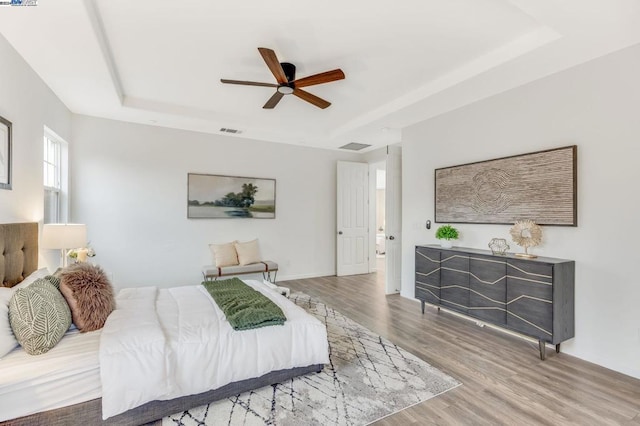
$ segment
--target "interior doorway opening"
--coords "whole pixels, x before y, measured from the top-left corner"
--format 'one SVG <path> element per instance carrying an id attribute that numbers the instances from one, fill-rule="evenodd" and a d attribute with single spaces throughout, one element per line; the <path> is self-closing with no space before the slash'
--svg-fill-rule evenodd
<path id="1" fill-rule="evenodd" d="M 385 207 L 386 185 L 386 169 L 384 168 L 385 164 L 382 162 L 382 168 L 376 168 L 375 173 L 376 180 L 375 203 L 375 209 L 376 215 L 375 223 L 376 235 L 375 239 L 376 245 L 376 272 L 384 276 L 385 266 L 386 245 L 385 242 Z"/>
<path id="2" fill-rule="evenodd" d="M 385 159 L 381 161 L 369 163 L 369 272 L 378 274 L 377 280 L 385 294 L 392 294 L 400 292 L 401 284 L 401 227 L 401 194 L 402 190 L 401 173 L 401 146 L 388 146 Z"/>

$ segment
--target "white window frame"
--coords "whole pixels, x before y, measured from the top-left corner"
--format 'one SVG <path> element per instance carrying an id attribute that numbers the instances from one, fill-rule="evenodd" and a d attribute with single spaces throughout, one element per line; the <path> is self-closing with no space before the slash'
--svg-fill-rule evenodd
<path id="1" fill-rule="evenodd" d="M 45 126 L 43 138 L 43 158 L 44 212 L 43 210 L 44 223 L 66 223 L 69 216 L 69 183 L 68 145 L 66 141 L 53 131 Z M 50 213 L 48 218 L 46 212 L 50 208 L 47 204 L 47 193 L 56 193 L 57 204 Z M 48 166 L 54 167 L 54 182 L 48 185 L 46 173 Z M 54 155 L 50 159 L 46 154 L 49 141 L 54 143 L 55 149 Z"/>

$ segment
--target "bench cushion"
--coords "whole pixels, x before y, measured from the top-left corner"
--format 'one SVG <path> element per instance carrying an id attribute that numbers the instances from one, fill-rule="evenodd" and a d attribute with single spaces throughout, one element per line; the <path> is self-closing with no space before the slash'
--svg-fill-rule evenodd
<path id="1" fill-rule="evenodd" d="M 277 271 L 278 269 L 278 265 L 276 262 L 270 261 L 263 261 L 262 263 L 266 265 L 266 272 L 273 271 Z"/>
<path id="2" fill-rule="evenodd" d="M 205 277 L 216 277 L 236 275 L 274 271 L 278 271 L 278 263 L 271 261 L 264 261 L 245 265 L 237 265 L 233 266 L 217 267 L 214 265 L 210 265 L 204 266 L 202 272 Z"/>

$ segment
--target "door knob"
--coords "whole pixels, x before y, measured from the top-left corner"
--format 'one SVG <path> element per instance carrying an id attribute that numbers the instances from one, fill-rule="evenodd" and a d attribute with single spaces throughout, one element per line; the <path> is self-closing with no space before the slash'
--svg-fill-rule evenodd
<path id="1" fill-rule="evenodd" d="M 396 238 L 393 236 L 389 236 L 389 240 L 393 240 Z"/>
<path id="2" fill-rule="evenodd" d="M 339 231 L 338 234 L 341 235 L 344 233 L 341 231 Z"/>

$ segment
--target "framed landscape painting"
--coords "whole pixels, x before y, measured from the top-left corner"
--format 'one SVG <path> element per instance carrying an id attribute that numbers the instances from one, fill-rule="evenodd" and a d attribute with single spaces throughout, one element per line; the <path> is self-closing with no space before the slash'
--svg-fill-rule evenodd
<path id="1" fill-rule="evenodd" d="M 275 179 L 270 179 L 188 173 L 188 218 L 207 218 L 218 219 L 241 218 L 275 219 L 275 207 L 276 183 Z"/>

